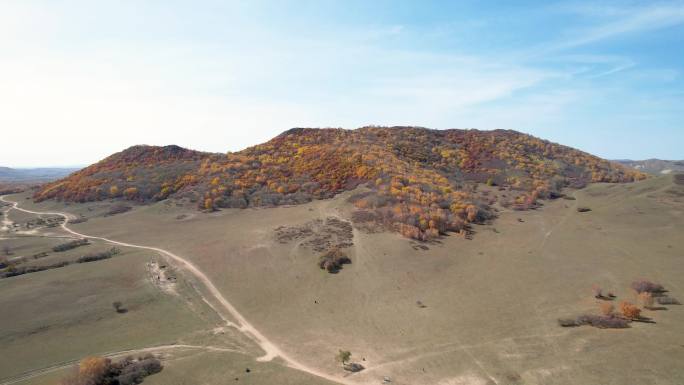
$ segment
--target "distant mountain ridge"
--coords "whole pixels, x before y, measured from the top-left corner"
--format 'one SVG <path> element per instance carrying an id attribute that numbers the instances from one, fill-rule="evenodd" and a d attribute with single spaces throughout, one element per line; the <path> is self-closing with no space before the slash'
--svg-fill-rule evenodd
<path id="1" fill-rule="evenodd" d="M 45 185 L 33 195 L 36 200 L 53 199 L 81 202 L 117 198 L 145 202 L 173 198 L 188 198 L 205 210 L 298 204 L 329 197 L 363 184 L 371 191 L 353 201 L 363 214 L 357 218 L 382 224 L 413 238 L 425 240 L 449 231 L 461 231 L 470 223 L 482 222 L 494 216 L 493 204 L 522 209 L 534 207 L 538 199 L 557 196 L 563 186 L 581 186 L 590 182 L 628 182 L 645 178 L 643 173 L 574 149 L 510 130 L 434 130 L 417 127 L 365 127 L 353 130 L 337 129 L 296 128 L 286 131 L 267 142 L 234 153 L 214 154 L 189 150 L 176 146 L 134 146 L 72 174 L 68 177 Z M 477 191 L 477 185 L 497 186 L 511 192 L 498 198 L 498 203 Z"/>
<path id="2" fill-rule="evenodd" d="M 663 174 L 667 174 L 675 172 L 684 172 L 684 160 L 663 160 L 659 159 L 633 160 L 623 159 L 614 161 L 617 162 L 645 173 L 656 175 Z"/>
<path id="3" fill-rule="evenodd" d="M 78 170 L 78 168 L 18 168 L 0 167 L 0 182 L 47 182 L 62 178 L 73 172 Z"/>

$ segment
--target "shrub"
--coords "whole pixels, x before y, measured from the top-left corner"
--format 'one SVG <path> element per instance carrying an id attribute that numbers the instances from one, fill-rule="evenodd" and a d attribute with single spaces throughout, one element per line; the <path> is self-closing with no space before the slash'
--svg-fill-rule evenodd
<path id="1" fill-rule="evenodd" d="M 335 359 L 343 364 L 346 364 L 351 358 L 351 353 L 350 351 L 340 350 L 339 351 Z"/>
<path id="2" fill-rule="evenodd" d="M 105 378 L 109 376 L 111 367 L 111 360 L 101 357 L 94 356 L 82 359 L 72 374 L 62 380 L 62 385 L 98 385 L 106 383 L 110 383 Z"/>
<path id="3" fill-rule="evenodd" d="M 319 265 L 320 268 L 326 270 L 330 273 L 337 273 L 342 267 L 342 265 L 351 263 L 351 259 L 347 257 L 346 253 L 337 248 L 327 252 L 320 258 Z"/>
<path id="4" fill-rule="evenodd" d="M 561 327 L 573 327 L 580 326 L 576 319 L 558 319 L 558 322 Z"/>
<path id="5" fill-rule="evenodd" d="M 681 302 L 679 301 L 675 298 L 666 296 L 661 296 L 663 297 L 657 297 L 656 300 L 658 304 L 663 305 L 681 305 Z"/>
<path id="6" fill-rule="evenodd" d="M 588 325 L 599 328 L 628 328 L 628 321 L 622 318 L 618 317 L 614 315 L 582 315 L 577 318 L 576 323 L 579 325 Z"/>
<path id="7" fill-rule="evenodd" d="M 133 207 L 120 203 L 118 203 L 114 205 L 104 214 L 105 217 L 110 216 L 111 216 L 123 213 L 130 211 Z"/>
<path id="8" fill-rule="evenodd" d="M 89 241 L 88 240 L 84 238 L 85 239 L 80 239 L 61 244 L 54 247 L 51 249 L 55 252 L 60 252 L 70 250 L 76 248 L 80 246 L 88 245 Z"/>
<path id="9" fill-rule="evenodd" d="M 118 301 L 116 301 L 111 304 L 117 313 L 126 313 L 127 311 L 123 306 L 122 302 Z"/>
<path id="10" fill-rule="evenodd" d="M 622 301 L 620 304 L 620 310 L 624 317 L 628 318 L 629 319 L 636 319 L 640 318 L 640 314 L 641 310 L 636 306 L 633 304 L 626 301 Z"/>
<path id="11" fill-rule="evenodd" d="M 603 298 L 603 291 L 601 287 L 597 285 L 593 285 L 592 288 L 593 293 L 595 298 Z"/>
<path id="12" fill-rule="evenodd" d="M 592 211 L 591 210 L 591 208 L 585 207 L 579 207 L 578 206 L 577 211 L 581 213 L 586 212 Z"/>
<path id="13" fill-rule="evenodd" d="M 62 385 L 130 385 L 142 383 L 145 377 L 160 372 L 163 368 L 161 362 L 152 356 L 140 357 L 136 360 L 131 357 L 125 358 L 113 364 L 109 359 L 101 357 L 88 357 L 83 359 L 72 374 L 62 380 Z"/>
<path id="14" fill-rule="evenodd" d="M 638 293 L 646 292 L 655 293 L 661 293 L 665 291 L 664 287 L 662 285 L 654 283 L 650 281 L 646 280 L 639 280 L 641 281 L 636 281 L 631 284 L 631 288 L 633 289 Z"/>
<path id="15" fill-rule="evenodd" d="M 5 272 L 0 272 L 0 278 L 8 278 L 25 274 L 33 273 L 52 269 L 59 268 L 69 265 L 71 263 L 68 261 L 64 261 L 53 264 L 44 266 L 20 266 L 18 267 L 10 264 Z"/>
<path id="16" fill-rule="evenodd" d="M 87 254 L 78 258 L 75 263 L 85 263 L 90 262 L 97 261 L 110 258 L 121 251 L 115 247 L 114 247 L 106 251 L 95 253 Z"/>

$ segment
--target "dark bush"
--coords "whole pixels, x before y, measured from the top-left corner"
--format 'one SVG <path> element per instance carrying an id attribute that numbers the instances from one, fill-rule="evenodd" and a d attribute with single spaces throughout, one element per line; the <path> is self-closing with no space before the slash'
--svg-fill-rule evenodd
<path id="1" fill-rule="evenodd" d="M 121 251 L 115 247 L 113 247 L 106 251 L 95 253 L 87 254 L 77 259 L 75 263 L 85 263 L 90 262 L 97 261 L 110 258 Z"/>
<path id="2" fill-rule="evenodd" d="M 583 212 L 587 212 L 591 211 L 591 208 L 585 207 L 579 207 L 578 206 L 577 211 L 581 213 Z"/>
<path id="3" fill-rule="evenodd" d="M 642 280 L 640 281 L 636 281 L 631 284 L 631 288 L 635 290 L 638 293 L 646 292 L 653 293 L 663 293 L 665 290 L 663 286 L 652 282 L 647 280 Z"/>
<path id="4" fill-rule="evenodd" d="M 55 252 L 60 252 L 70 250 L 80 246 L 88 245 L 89 241 L 86 239 L 80 239 L 76 240 L 65 243 L 56 246 L 51 249 Z"/>
<path id="5" fill-rule="evenodd" d="M 319 263 L 319 267 L 331 273 L 337 273 L 342 267 L 342 265 L 351 263 L 351 259 L 347 257 L 346 253 L 338 249 L 333 249 L 324 254 L 320 259 Z"/>
<path id="6" fill-rule="evenodd" d="M 123 213 L 130 211 L 133 207 L 120 203 L 113 205 L 104 215 L 105 217 Z"/>
<path id="7" fill-rule="evenodd" d="M 629 322 L 625 319 L 617 316 L 611 315 L 584 315 L 577 317 L 576 322 L 579 325 L 588 325 L 599 328 L 625 328 L 629 327 Z"/>
<path id="8" fill-rule="evenodd" d="M 558 322 L 560 326 L 565 327 L 573 327 L 580 326 L 576 319 L 558 319 Z"/>
<path id="9" fill-rule="evenodd" d="M 656 300 L 658 304 L 663 305 L 681 305 L 681 302 L 675 298 L 666 296 L 662 296 L 660 297 L 656 297 Z"/>
<path id="10" fill-rule="evenodd" d="M 90 357 L 82 360 L 77 366 L 72 374 L 62 380 L 62 385 L 132 385 L 142 383 L 145 377 L 158 373 L 163 369 L 161 362 L 152 356 L 148 357 L 140 357 L 136 360 L 131 357 L 125 358 L 117 362 L 113 363 L 108 359 L 101 357 Z"/>
<path id="11" fill-rule="evenodd" d="M 40 266 L 22 266 L 18 267 L 10 266 L 7 271 L 0 272 L 0 278 L 8 278 L 25 274 L 33 273 L 52 269 L 59 268 L 69 265 L 71 263 L 68 261 L 63 261 L 52 265 Z"/>
<path id="12" fill-rule="evenodd" d="M 377 217 L 377 216 L 374 212 L 366 210 L 358 210 L 353 212 L 351 218 L 353 223 L 361 223 L 372 222 L 376 221 Z"/>
<path id="13" fill-rule="evenodd" d="M 40 252 L 33 255 L 32 256 L 33 259 L 38 259 L 43 258 L 49 255 L 48 254 L 47 252 Z"/>

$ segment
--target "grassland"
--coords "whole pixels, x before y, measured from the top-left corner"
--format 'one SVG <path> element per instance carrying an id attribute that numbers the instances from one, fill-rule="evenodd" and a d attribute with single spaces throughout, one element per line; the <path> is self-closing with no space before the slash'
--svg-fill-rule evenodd
<path id="1" fill-rule="evenodd" d="M 590 288 L 596 284 L 614 292 L 620 299 L 635 300 L 629 286 L 634 279 L 645 278 L 662 283 L 676 297 L 684 298 L 684 262 L 684 187 L 668 176 L 625 185 L 597 184 L 571 193 L 576 199 L 547 201 L 542 209 L 523 212 L 503 211 L 493 225 L 476 226 L 473 241 L 452 235 L 416 248 L 416 243 L 391 233 L 370 234 L 354 229 L 353 246 L 349 251 L 353 263 L 334 276 L 317 267 L 318 255 L 296 240 L 285 244 L 275 241 L 275 227 L 299 225 L 329 216 L 348 217 L 350 191 L 335 198 L 297 206 L 266 209 L 230 209 L 208 214 L 196 213 L 195 208 L 166 201 L 107 218 L 101 216 L 109 202 L 65 206 L 52 202 L 33 204 L 15 195 L 24 207 L 40 210 L 58 209 L 91 217 L 88 221 L 70 226 L 78 231 L 138 244 L 162 247 L 193 261 L 251 323 L 285 352 L 300 361 L 342 379 L 345 374 L 333 358 L 339 349 L 348 349 L 367 369 L 344 379 L 361 384 L 379 383 L 388 375 L 394 384 L 680 384 L 684 378 L 684 306 L 670 306 L 668 310 L 644 311 L 655 323 L 632 323 L 629 329 L 559 328 L 556 319 L 599 310 Z M 202 373 L 207 383 L 222 383 L 210 370 L 244 379 L 237 371 L 220 366 L 222 362 L 257 365 L 252 359 L 227 352 L 206 352 L 188 359 L 170 360 L 164 372 L 147 380 L 151 383 L 193 383 L 187 373 Z M 258 364 L 273 375 L 264 373 L 260 381 L 283 383 L 298 376 L 277 362 Z M 579 206 L 591 207 L 591 212 L 577 212 Z M 95 342 L 89 349 L 107 351 Z M 309 376 L 299 384 L 318 380 Z M 149 320 L 155 326 L 166 320 Z M 121 274 L 114 266 L 107 272 Z M 184 308 L 179 303 L 169 312 Z M 10 298 L 21 295 L 19 288 Z"/>
<path id="2" fill-rule="evenodd" d="M 167 363 L 188 361 L 193 363 L 209 362 L 212 355 L 221 354 L 231 359 L 219 369 L 211 371 L 211 376 L 218 378 L 245 370 L 245 363 L 253 361 L 262 351 L 237 330 L 227 326 L 202 297 L 195 281 L 172 267 L 166 267 L 166 274 L 175 277 L 171 288 L 156 281 L 149 264 L 167 265 L 167 261 L 151 251 L 121 247 L 121 252 L 109 259 L 86 263 L 72 263 L 80 256 L 105 250 L 112 246 L 99 240 L 91 240 L 89 245 L 62 252 L 54 252 L 51 248 L 67 241 L 69 234 L 58 228 L 37 228 L 27 233 L 24 227 L 26 221 L 36 220 L 36 216 L 12 210 L 5 215 L 14 222 L 11 230 L 0 233 L 0 245 L 10 247 L 12 262 L 19 266 L 53 265 L 57 262 L 70 261 L 71 265 L 0 280 L 0 310 L 0 357 L 0 383 L 57 384 L 81 357 L 92 355 L 102 355 L 113 357 L 150 353 L 160 356 Z M 321 384 L 326 383 L 305 374 L 285 374 L 288 370 L 275 363 L 252 366 L 254 384 L 287 383 L 278 379 L 298 379 L 305 384 Z M 178 375 L 162 375 L 193 383 L 201 372 L 191 372 Z M 112 304 L 116 301 L 123 303 L 123 310 L 117 313 Z M 39 258 L 30 257 L 40 253 L 48 254 Z M 174 373 L 174 365 L 170 365 L 169 373 Z"/>

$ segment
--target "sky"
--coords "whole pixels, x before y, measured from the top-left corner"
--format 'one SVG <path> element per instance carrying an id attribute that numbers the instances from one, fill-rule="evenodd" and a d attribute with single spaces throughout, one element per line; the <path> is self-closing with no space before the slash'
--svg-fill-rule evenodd
<path id="1" fill-rule="evenodd" d="M 410 125 L 434 128 L 514 129 L 611 159 L 684 159 L 684 1 L 605 2 L 363 1 L 134 1 L 0 0 L 0 165 L 14 167 L 87 165 L 134 144 L 173 145 L 214 152 L 235 151 L 263 142 L 291 127 L 332 127 L 355 128 L 367 125 Z"/>

